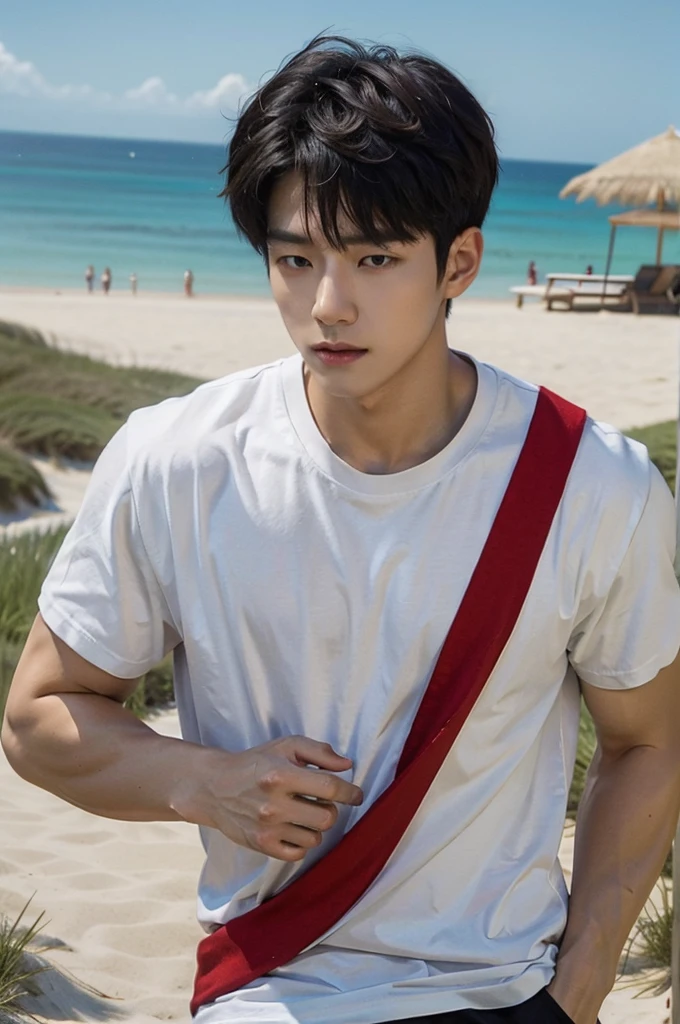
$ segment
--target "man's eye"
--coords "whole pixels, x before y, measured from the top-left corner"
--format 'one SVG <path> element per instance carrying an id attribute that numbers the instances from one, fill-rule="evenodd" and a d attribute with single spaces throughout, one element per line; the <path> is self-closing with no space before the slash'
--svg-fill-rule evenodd
<path id="1" fill-rule="evenodd" d="M 394 258 L 385 254 L 376 254 L 365 257 L 362 263 L 368 261 L 367 266 L 377 269 L 390 265 L 394 262 Z"/>
<path id="2" fill-rule="evenodd" d="M 286 266 L 295 269 L 302 269 L 307 266 L 311 266 L 310 262 L 306 258 L 295 255 L 283 257 L 278 261 Z"/>

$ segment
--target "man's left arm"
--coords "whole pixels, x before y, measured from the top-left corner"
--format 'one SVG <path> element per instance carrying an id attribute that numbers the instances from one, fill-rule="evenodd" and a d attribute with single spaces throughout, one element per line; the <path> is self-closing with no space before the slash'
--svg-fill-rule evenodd
<path id="1" fill-rule="evenodd" d="M 674 837 L 680 812 L 680 656 L 651 681 L 636 688 L 621 690 L 602 689 L 582 682 L 582 692 L 597 729 L 598 746 L 588 776 L 577 819 L 573 876 L 567 925 L 562 939 L 555 974 L 548 990 L 576 1024 L 594 1024 L 601 1005 L 614 984 L 619 958 L 633 926 L 657 880 Z"/>

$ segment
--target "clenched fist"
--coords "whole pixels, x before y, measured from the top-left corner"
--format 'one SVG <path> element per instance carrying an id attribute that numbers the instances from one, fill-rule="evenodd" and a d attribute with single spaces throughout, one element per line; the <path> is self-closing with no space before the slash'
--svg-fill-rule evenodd
<path id="1" fill-rule="evenodd" d="M 320 844 L 323 832 L 335 825 L 338 814 L 337 804 L 360 805 L 363 800 L 362 789 L 332 774 L 349 770 L 352 764 L 351 760 L 336 753 L 330 745 L 304 736 L 292 736 L 275 740 L 239 753 L 203 748 L 199 772 L 200 778 L 195 775 L 174 803 L 174 808 L 185 820 L 215 828 L 238 844 L 284 861 L 301 861 L 308 850 Z M 309 765 L 322 770 L 310 770 Z"/>

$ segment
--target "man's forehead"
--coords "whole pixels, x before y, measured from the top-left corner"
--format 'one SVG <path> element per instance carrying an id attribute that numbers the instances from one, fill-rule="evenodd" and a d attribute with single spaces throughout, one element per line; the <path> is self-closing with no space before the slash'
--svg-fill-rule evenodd
<path id="1" fill-rule="evenodd" d="M 304 182 L 300 173 L 290 172 L 281 177 L 273 188 L 269 204 L 267 237 L 268 241 L 296 242 L 321 245 L 328 245 L 328 234 L 324 231 L 318 211 L 310 201 L 309 193 L 306 202 Z M 340 206 L 334 213 L 334 226 L 344 245 L 354 245 L 369 242 L 367 235 Z"/>
<path id="2" fill-rule="evenodd" d="M 304 181 L 298 173 L 289 172 L 281 177 L 275 184 L 271 194 L 268 209 L 267 242 L 313 245 L 321 249 L 339 242 L 342 247 L 365 245 L 387 246 L 397 243 L 408 244 L 416 240 L 389 228 L 382 229 L 379 223 L 362 227 L 354 221 L 340 202 L 333 215 L 331 229 L 327 223 L 325 231 L 322 219 L 309 194 L 305 195 Z"/>

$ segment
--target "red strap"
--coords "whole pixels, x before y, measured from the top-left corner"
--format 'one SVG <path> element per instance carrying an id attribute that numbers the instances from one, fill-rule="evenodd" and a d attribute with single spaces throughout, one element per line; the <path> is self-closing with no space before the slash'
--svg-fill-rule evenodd
<path id="1" fill-rule="evenodd" d="M 191 1012 L 285 964 L 325 935 L 361 898 L 387 862 L 413 818 L 490 675 L 517 622 L 562 495 L 587 417 L 584 411 L 542 388 L 526 439 L 490 533 L 422 699 L 399 762 L 394 780 L 332 850 L 277 894 L 241 916 L 226 923 L 201 941 Z"/>

